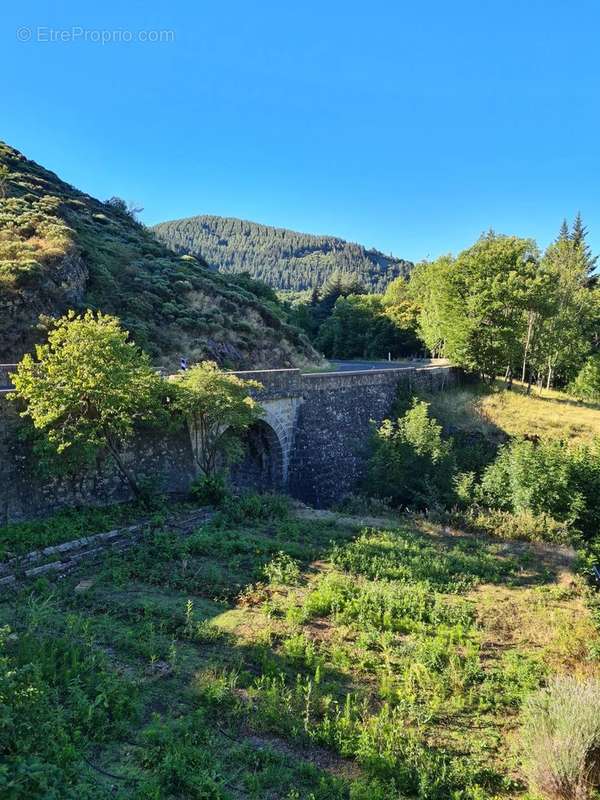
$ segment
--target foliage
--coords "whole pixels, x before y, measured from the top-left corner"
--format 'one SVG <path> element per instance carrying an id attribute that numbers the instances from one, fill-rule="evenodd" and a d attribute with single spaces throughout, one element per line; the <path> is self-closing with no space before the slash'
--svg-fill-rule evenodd
<path id="1" fill-rule="evenodd" d="M 27 354 L 18 366 L 13 378 L 15 387 L 14 397 L 26 405 L 21 415 L 30 419 L 36 429 L 41 432 L 57 455 L 80 464 L 91 464 L 100 456 L 107 454 L 112 458 L 122 479 L 139 495 L 140 488 L 123 455 L 123 448 L 131 439 L 138 424 L 164 424 L 161 381 L 150 365 L 148 357 L 136 347 L 114 317 L 89 311 L 79 317 L 73 311 L 57 321 L 49 334 L 47 344 L 36 346 L 36 360 Z"/>
<path id="2" fill-rule="evenodd" d="M 78 621 L 74 618 L 66 631 L 60 632 L 48 626 L 53 617 L 49 606 L 32 604 L 27 609 L 22 623 L 14 634 L 6 627 L 0 631 L 0 694 L 2 698 L 2 724 L 0 728 L 0 751 L 2 755 L 0 782 L 1 796 L 15 800 L 38 797 L 93 797 L 92 791 L 80 778 L 85 752 L 91 742 L 99 743 L 123 733 L 124 725 L 136 717 L 137 693 L 132 683 L 119 676 L 109 667 L 108 660 L 84 636 Z"/>
<path id="3" fill-rule="evenodd" d="M 536 443 L 524 440 L 516 440 L 502 448 L 495 462 L 486 468 L 478 494 L 479 499 L 488 507 L 515 512 L 529 511 L 538 514 L 546 513 L 557 520 L 571 523 L 580 528 L 589 536 L 595 531 L 600 520 L 600 441 L 587 445 L 570 446 L 562 440 L 552 440 Z"/>
<path id="4" fill-rule="evenodd" d="M 229 489 L 226 477 L 223 472 L 217 472 L 210 474 L 201 473 L 191 484 L 190 491 L 195 500 L 200 503 L 220 507 L 229 495 Z"/>
<path id="5" fill-rule="evenodd" d="M 327 357 L 338 358 L 356 358 L 379 359 L 387 358 L 390 353 L 395 358 L 413 354 L 419 351 L 419 343 L 410 321 L 397 312 L 398 306 L 386 305 L 381 295 L 351 295 L 347 297 L 340 297 L 336 302 L 331 315 L 321 326 L 315 344 Z"/>
<path id="6" fill-rule="evenodd" d="M 390 280 L 400 275 L 406 276 L 412 265 L 408 262 L 334 237 L 305 234 L 237 219 L 205 215 L 161 223 L 153 227 L 159 238 L 175 251 L 200 256 L 214 268 L 227 273 L 248 271 L 250 275 L 275 288 L 295 291 L 323 286 L 334 273 L 356 273 L 363 284 L 372 290 L 383 290 Z"/>
<path id="7" fill-rule="evenodd" d="M 572 383 L 569 388 L 569 392 L 579 399 L 583 400 L 600 401 L 600 354 L 594 354 L 588 358 Z"/>
<path id="8" fill-rule="evenodd" d="M 419 264 L 412 273 L 409 290 L 419 307 L 419 331 L 424 342 L 434 355 L 442 355 L 490 380 L 502 373 L 511 384 L 513 377 L 550 386 L 557 381 L 562 385 L 570 379 L 592 347 L 596 345 L 594 331 L 597 318 L 597 300 L 590 277 L 591 266 L 594 262 L 584 241 L 585 231 L 580 226 L 579 233 L 570 234 L 567 227 L 548 248 L 541 259 L 534 241 L 489 232 L 456 257 L 444 256 L 435 261 Z"/>
<path id="9" fill-rule="evenodd" d="M 193 450 L 196 463 L 205 476 L 212 476 L 224 465 L 238 460 L 243 453 L 240 436 L 260 417 L 261 407 L 249 394 L 249 390 L 262 388 L 257 381 L 247 380 L 220 370 L 215 362 L 206 361 L 196 365 L 185 371 L 171 377 L 171 383 L 176 390 L 171 403 L 174 410 L 186 418 L 194 444 Z"/>
<path id="10" fill-rule="evenodd" d="M 522 735 L 527 774 L 531 787 L 549 800 L 584 800 L 593 796 L 593 790 L 600 782 L 600 683 L 597 678 L 579 679 L 569 676 L 563 676 L 552 679 L 548 686 L 530 697 L 525 704 L 524 714 L 525 720 Z"/>
<path id="11" fill-rule="evenodd" d="M 422 508 L 447 500 L 451 494 L 453 460 L 451 455 L 452 443 L 442 438 L 442 429 L 435 419 L 430 418 L 428 403 L 415 399 L 411 408 L 396 422 L 386 419 L 374 433 L 373 450 L 367 469 L 366 489 L 374 496 L 389 498 L 395 505 Z"/>

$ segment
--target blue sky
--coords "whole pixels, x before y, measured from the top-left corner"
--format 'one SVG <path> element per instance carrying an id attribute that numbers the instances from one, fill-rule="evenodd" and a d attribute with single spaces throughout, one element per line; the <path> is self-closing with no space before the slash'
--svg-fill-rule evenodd
<path id="1" fill-rule="evenodd" d="M 4 3 L 0 36 L 0 64 L 3 74 L 0 137 L 82 189 L 103 199 L 115 194 L 144 206 L 143 220 L 149 223 L 201 213 L 230 215 L 309 232 L 334 234 L 414 260 L 464 248 L 486 229 L 535 237 L 543 247 L 554 237 L 563 216 L 572 217 L 581 208 L 595 252 L 600 252 L 599 135 L 600 63 L 597 54 L 600 8 L 598 1 L 392 2 L 220 2 L 112 2 L 56 2 Z M 167 31 L 163 42 L 139 41 L 152 31 Z"/>

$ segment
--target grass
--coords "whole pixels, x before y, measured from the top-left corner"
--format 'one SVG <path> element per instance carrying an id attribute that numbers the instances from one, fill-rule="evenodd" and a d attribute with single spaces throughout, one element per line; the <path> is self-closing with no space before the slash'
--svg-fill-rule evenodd
<path id="1" fill-rule="evenodd" d="M 184 539 L 167 529 L 150 532 L 144 541 L 125 553 L 107 555 L 99 565 L 86 565 L 56 585 L 42 580 L 1 601 L 0 691 L 4 699 L 0 746 L 3 756 L 0 783 L 3 798 L 255 798 L 375 800 L 391 797 L 467 800 L 521 796 L 526 778 L 517 748 L 521 705 L 554 672 L 597 676 L 600 638 L 586 603 L 587 590 L 573 574 L 564 552 L 478 538 L 417 520 L 397 518 L 395 527 L 360 527 L 332 518 L 295 517 L 283 502 L 247 498 Z"/>
<path id="2" fill-rule="evenodd" d="M 497 442 L 513 436 L 566 438 L 575 441 L 588 441 L 600 434 L 600 406 L 581 402 L 560 391 L 544 389 L 541 393 L 533 386 L 531 396 L 526 395 L 526 387 L 518 382 L 514 383 L 512 391 L 504 391 L 501 380 L 491 387 L 480 385 L 462 387 L 428 397 L 433 415 L 454 431 L 463 434 L 478 434 Z"/>

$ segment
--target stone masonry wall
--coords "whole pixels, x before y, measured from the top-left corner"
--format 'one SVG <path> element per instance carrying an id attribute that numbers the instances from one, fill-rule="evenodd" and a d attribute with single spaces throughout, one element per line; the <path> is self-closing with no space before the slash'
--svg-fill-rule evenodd
<path id="1" fill-rule="evenodd" d="M 373 370 L 354 373 L 322 373 L 302 375 L 302 401 L 300 405 L 290 467 L 289 490 L 293 496 L 316 507 L 323 507 L 338 501 L 356 488 L 363 474 L 367 457 L 372 420 L 379 424 L 390 412 L 399 388 L 404 386 L 409 395 L 419 390 L 441 391 L 457 383 L 460 378 L 460 371 L 449 367 L 424 367 L 393 370 Z"/>
<path id="2" fill-rule="evenodd" d="M 133 496 L 108 461 L 84 475 L 71 476 L 42 480 L 35 468 L 35 458 L 30 446 L 19 437 L 18 415 L 13 405 L 0 394 L 0 525 L 47 515 L 66 507 L 96 505 L 103 505 L 131 500 Z M 128 461 L 139 477 L 146 480 L 159 491 L 176 495 L 186 493 L 195 474 L 190 438 L 186 428 L 182 428 L 177 432 L 162 436 L 150 431 L 137 435 L 128 455 Z"/>

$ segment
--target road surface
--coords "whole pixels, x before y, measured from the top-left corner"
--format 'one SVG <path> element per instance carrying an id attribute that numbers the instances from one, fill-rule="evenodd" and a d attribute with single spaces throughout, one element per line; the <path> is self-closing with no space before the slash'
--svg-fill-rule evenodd
<path id="1" fill-rule="evenodd" d="M 344 371 L 356 371 L 369 370 L 392 369 L 438 365 L 443 365 L 447 363 L 444 359 L 405 359 L 396 361 L 355 361 L 329 360 L 329 367 L 319 371 L 327 372 Z"/>

